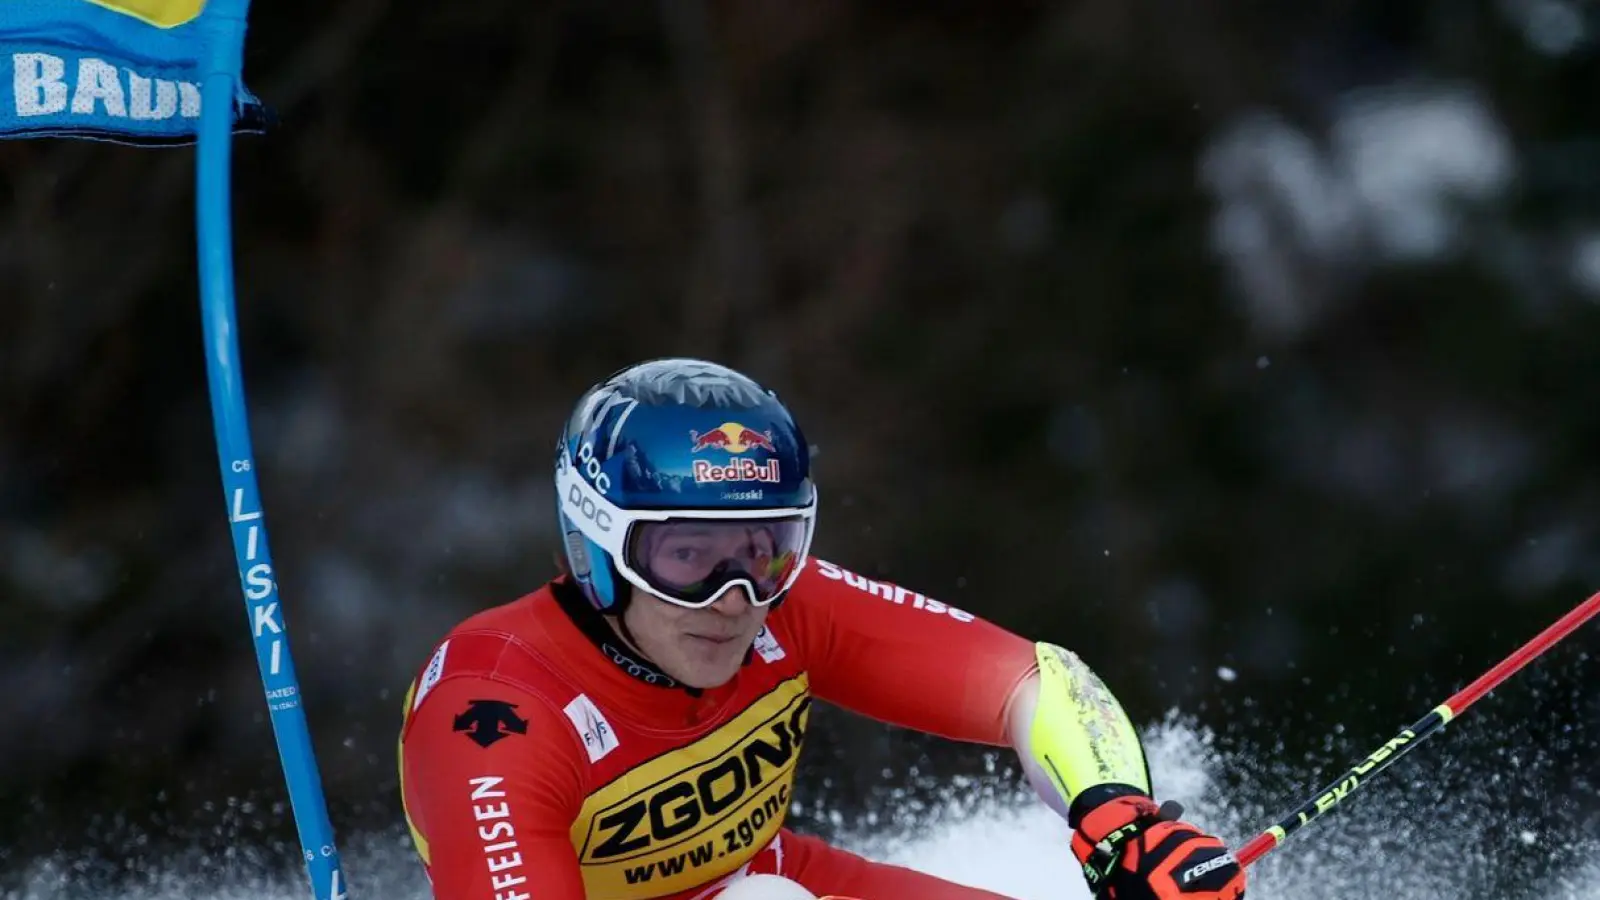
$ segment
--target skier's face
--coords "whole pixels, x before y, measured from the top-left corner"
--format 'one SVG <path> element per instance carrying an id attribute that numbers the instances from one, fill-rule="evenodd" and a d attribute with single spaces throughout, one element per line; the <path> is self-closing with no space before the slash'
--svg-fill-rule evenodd
<path id="1" fill-rule="evenodd" d="M 628 629 L 641 651 L 666 674 L 688 686 L 703 689 L 715 688 L 729 682 L 737 673 L 765 621 L 769 608 L 752 606 L 745 588 L 737 587 L 728 591 L 714 603 L 704 609 L 689 609 L 666 602 L 636 588 L 624 616 Z"/>

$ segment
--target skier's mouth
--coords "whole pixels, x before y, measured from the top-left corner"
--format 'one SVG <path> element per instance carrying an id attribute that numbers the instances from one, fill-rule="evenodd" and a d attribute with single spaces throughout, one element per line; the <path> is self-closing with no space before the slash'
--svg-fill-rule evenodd
<path id="1" fill-rule="evenodd" d="M 699 640 L 718 645 L 726 644 L 734 640 L 737 636 L 715 636 L 690 633 L 689 637 Z"/>

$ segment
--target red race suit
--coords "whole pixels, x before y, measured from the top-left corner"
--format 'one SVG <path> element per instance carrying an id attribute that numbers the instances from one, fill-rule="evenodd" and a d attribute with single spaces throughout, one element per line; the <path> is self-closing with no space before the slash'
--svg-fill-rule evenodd
<path id="1" fill-rule="evenodd" d="M 621 642 L 574 585 L 561 578 L 518 600 L 474 615 L 447 634 L 408 691 L 400 742 L 401 791 L 408 824 L 438 900 L 623 900 L 712 898 L 730 878 L 757 872 L 785 875 L 820 896 L 834 894 L 870 900 L 999 900 L 998 895 L 949 883 L 905 868 L 873 862 L 784 828 L 813 696 L 880 721 L 955 740 L 1005 747 L 1007 707 L 1014 690 L 1035 668 L 1034 644 L 958 608 L 813 558 L 759 635 L 738 675 L 723 687 L 700 691 L 678 685 Z"/>

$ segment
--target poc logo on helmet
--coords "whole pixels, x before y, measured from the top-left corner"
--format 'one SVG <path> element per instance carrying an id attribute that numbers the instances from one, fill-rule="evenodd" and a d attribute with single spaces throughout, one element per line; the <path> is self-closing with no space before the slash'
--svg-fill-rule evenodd
<path id="1" fill-rule="evenodd" d="M 569 513 L 574 513 L 592 522 L 603 532 L 610 532 L 613 524 L 611 515 L 598 507 L 594 499 L 587 494 L 579 484 L 570 484 L 566 502 Z"/>
<path id="2" fill-rule="evenodd" d="M 611 485 L 609 475 L 603 472 L 600 463 L 594 456 L 594 449 L 592 443 L 584 442 L 578 449 L 577 460 L 583 472 L 588 479 L 602 495 L 607 494 Z"/>

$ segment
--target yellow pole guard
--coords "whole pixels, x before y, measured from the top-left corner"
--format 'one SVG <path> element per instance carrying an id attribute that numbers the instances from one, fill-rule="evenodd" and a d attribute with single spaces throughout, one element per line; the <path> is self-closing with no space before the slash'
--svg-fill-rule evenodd
<path id="1" fill-rule="evenodd" d="M 1081 792 L 1096 785 L 1113 782 L 1131 785 L 1149 793 L 1151 789 L 1146 761 L 1138 734 L 1118 701 L 1097 675 L 1073 653 L 1056 645 L 1041 642 L 1035 645 L 1040 679 L 1040 691 L 1029 734 L 1029 752 L 1047 774 L 1067 805 Z"/>

